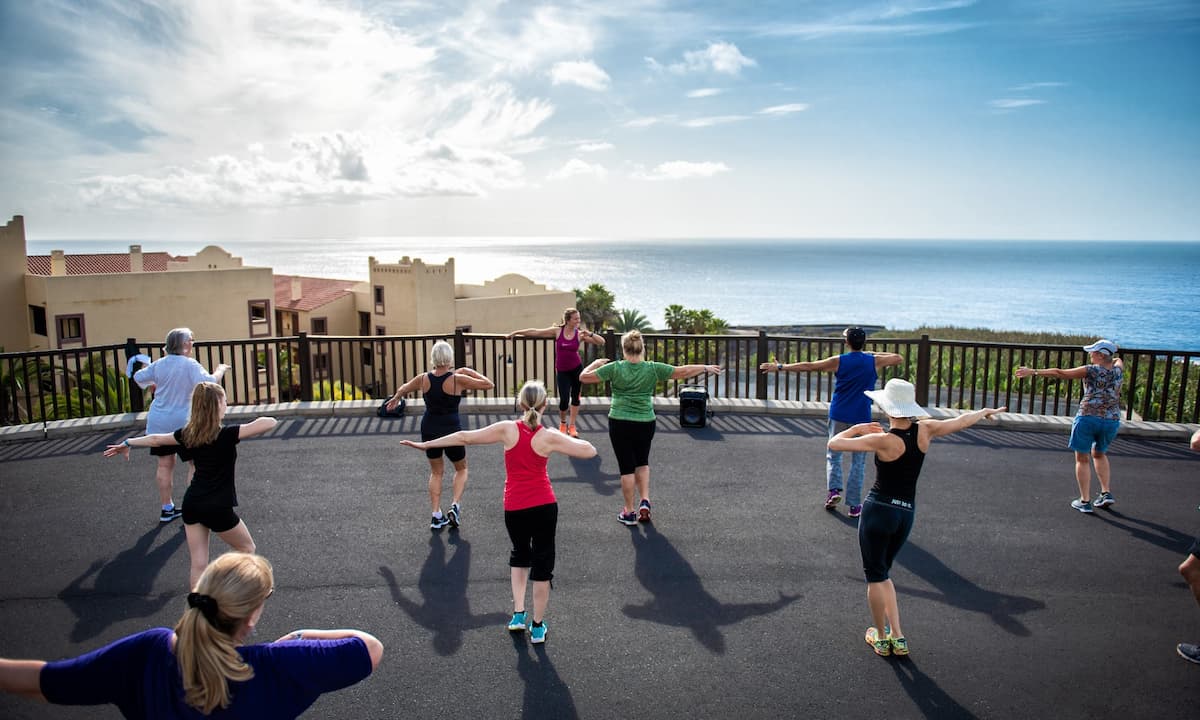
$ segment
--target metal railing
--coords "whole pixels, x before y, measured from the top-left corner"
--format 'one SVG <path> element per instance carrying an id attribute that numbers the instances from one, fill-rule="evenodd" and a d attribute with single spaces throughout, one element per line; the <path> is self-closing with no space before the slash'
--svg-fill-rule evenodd
<path id="1" fill-rule="evenodd" d="M 230 405 L 388 397 L 403 382 L 427 370 L 429 349 L 442 338 L 454 344 L 456 364 L 471 366 L 495 381 L 495 388 L 477 394 L 488 397 L 513 397 L 526 380 L 541 379 L 554 394 L 554 344 L 552 339 L 517 338 L 459 331 L 453 334 L 414 336 L 300 336 L 197 342 L 192 355 L 209 370 L 222 363 L 231 366 L 223 380 Z M 904 358 L 901 365 L 881 370 L 880 383 L 897 376 L 913 381 L 921 405 L 962 408 L 1006 405 L 1013 412 L 1047 415 L 1074 415 L 1082 390 L 1082 381 L 1044 377 L 1016 379 L 1014 372 L 1018 366 L 1073 367 L 1087 363 L 1087 355 L 1078 347 L 938 340 L 920 338 L 868 340 L 866 350 L 893 352 Z M 0 354 L 0 420 L 7 425 L 145 410 L 152 396 L 125 376 L 127 358 L 141 352 L 155 359 L 164 354 L 160 346 L 130 340 L 122 345 Z M 661 384 L 659 394 L 673 397 L 683 385 L 703 385 L 713 397 L 829 402 L 836 378 L 830 373 L 759 373 L 760 361 L 816 361 L 844 351 L 841 338 L 774 336 L 761 332 L 756 335 L 713 335 L 645 334 L 646 358 L 672 364 L 722 364 L 723 374 Z M 1190 423 L 1200 422 L 1200 352 L 1128 348 L 1119 353 L 1126 365 L 1121 405 L 1127 419 Z M 583 344 L 585 364 L 598 357 L 620 358 L 619 337 L 609 332 L 604 348 Z M 588 394 L 605 395 L 605 385 L 586 386 Z"/>

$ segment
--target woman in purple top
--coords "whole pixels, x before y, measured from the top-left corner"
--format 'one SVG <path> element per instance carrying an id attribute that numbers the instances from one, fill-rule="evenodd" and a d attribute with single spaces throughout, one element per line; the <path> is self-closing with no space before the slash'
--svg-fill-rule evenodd
<path id="1" fill-rule="evenodd" d="M 133 378 L 142 388 L 154 387 L 154 397 L 147 416 L 147 435 L 170 433 L 183 427 L 188 422 L 193 388 L 201 382 L 220 383 L 229 366 L 221 364 L 210 374 L 192 357 L 194 336 L 190 328 L 174 328 L 167 334 L 164 348 L 166 355 L 134 373 Z M 174 504 L 172 498 L 173 475 L 178 447 L 174 445 L 165 445 L 151 448 L 151 455 L 157 457 L 156 482 L 159 490 L 161 506 L 160 522 L 168 522 L 180 516 L 181 512 Z M 192 471 L 189 466 L 189 484 Z"/>
<path id="2" fill-rule="evenodd" d="M 1123 378 L 1123 360 L 1114 357 L 1118 349 L 1116 344 L 1105 338 L 1081 349 L 1089 353 L 1089 364 L 1068 369 L 1020 367 L 1016 370 L 1016 377 L 1041 376 L 1083 381 L 1084 393 L 1074 420 L 1068 446 L 1075 452 L 1075 474 L 1080 496 L 1071 502 L 1072 507 L 1083 513 L 1093 513 L 1093 507 L 1105 507 L 1116 503 L 1110 491 L 1110 467 L 1106 452 L 1118 433 L 1121 416 L 1119 396 Z M 1094 500 L 1090 500 L 1091 467 L 1093 463 L 1101 491 Z"/>
<path id="3" fill-rule="evenodd" d="M 242 645 L 253 632 L 274 589 L 272 566 L 264 557 L 241 553 L 227 553 L 208 566 L 187 601 L 188 606 L 174 628 L 157 628 L 129 636 L 80 657 L 54 662 L 0 659 L 0 690 L 60 705 L 116 705 L 125 718 L 181 719 L 210 718 L 284 719 L 298 717 L 323 694 L 345 688 L 366 678 L 378 667 L 384 649 L 378 638 L 354 629 L 292 631 L 270 644 Z"/>
<path id="4" fill-rule="evenodd" d="M 567 307 L 564 311 L 562 324 L 542 329 L 531 328 L 510 332 L 507 338 L 522 337 L 551 338 L 555 339 L 555 364 L 560 420 L 559 431 L 577 439 L 578 433 L 576 425 L 582 385 L 580 378 L 583 366 L 579 351 L 583 341 L 603 348 L 605 343 L 603 338 L 594 333 L 580 327 L 581 317 L 577 309 Z"/>

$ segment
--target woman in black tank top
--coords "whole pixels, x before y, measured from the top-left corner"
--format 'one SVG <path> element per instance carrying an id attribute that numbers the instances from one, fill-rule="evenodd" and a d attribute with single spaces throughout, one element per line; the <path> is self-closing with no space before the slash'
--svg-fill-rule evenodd
<path id="1" fill-rule="evenodd" d="M 856 424 L 831 438 L 827 446 L 833 451 L 874 452 L 877 479 L 865 502 L 859 524 L 859 541 L 868 588 L 868 603 L 873 622 L 865 634 L 866 641 L 878 655 L 908 655 L 908 645 L 901 626 L 896 594 L 889 572 L 896 555 L 903 546 L 911 529 L 915 507 L 916 485 L 930 444 L 934 438 L 958 432 L 1007 408 L 989 408 L 968 412 L 951 419 L 917 421 L 917 417 L 929 415 L 915 401 L 915 390 L 910 382 L 895 378 L 888 382 L 883 390 L 865 392 L 888 417 L 890 428 L 886 433 L 878 422 Z"/>

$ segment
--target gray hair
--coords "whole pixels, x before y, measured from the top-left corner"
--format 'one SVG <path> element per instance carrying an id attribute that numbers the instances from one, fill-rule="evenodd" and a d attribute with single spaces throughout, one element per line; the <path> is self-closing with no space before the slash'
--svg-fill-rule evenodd
<path id="1" fill-rule="evenodd" d="M 178 355 L 183 353 L 184 344 L 194 338 L 193 333 L 188 327 L 174 328 L 166 336 L 164 349 L 167 354 Z"/>
<path id="2" fill-rule="evenodd" d="M 435 343 L 430 351 L 430 360 L 434 367 L 446 367 L 454 364 L 454 352 L 452 346 L 444 340 Z"/>

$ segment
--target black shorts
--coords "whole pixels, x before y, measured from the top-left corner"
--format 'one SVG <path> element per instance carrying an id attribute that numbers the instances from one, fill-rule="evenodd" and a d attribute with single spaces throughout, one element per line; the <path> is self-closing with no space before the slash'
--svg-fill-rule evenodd
<path id="1" fill-rule="evenodd" d="M 618 463 L 619 473 L 623 475 L 633 474 L 637 467 L 649 466 L 649 454 L 656 427 L 656 421 L 633 421 L 616 419 L 609 417 L 609 430 L 610 440 Z"/>
<path id="2" fill-rule="evenodd" d="M 513 546 L 509 563 L 510 567 L 531 568 L 530 579 L 534 581 L 552 581 L 555 561 L 555 541 L 558 510 L 557 502 L 544 505 L 504 512 L 504 522 Z"/>
<path id="3" fill-rule="evenodd" d="M 859 542 L 865 576 L 868 582 L 882 582 L 887 580 L 896 555 L 905 543 L 913 525 L 914 509 L 911 502 L 900 504 L 887 498 L 881 498 L 872 494 L 865 499 L 859 524 Z"/>
<path id="4" fill-rule="evenodd" d="M 421 438 L 423 442 L 437 439 L 461 430 L 461 423 L 457 414 L 450 416 L 427 415 L 422 418 L 421 429 Z M 433 460 L 444 456 L 454 464 L 465 459 L 466 455 L 465 445 L 442 448 L 425 449 L 426 458 Z"/>
<path id="5" fill-rule="evenodd" d="M 213 532 L 221 533 L 233 529 L 241 522 L 240 518 L 232 508 L 226 508 L 203 510 L 205 509 L 191 510 L 191 504 L 185 502 L 183 506 L 182 519 L 185 525 L 201 524 Z"/>
<path id="6" fill-rule="evenodd" d="M 179 445 L 166 445 L 164 446 L 151 446 L 149 449 L 151 456 L 161 457 L 172 456 L 180 453 L 183 447 Z"/>

